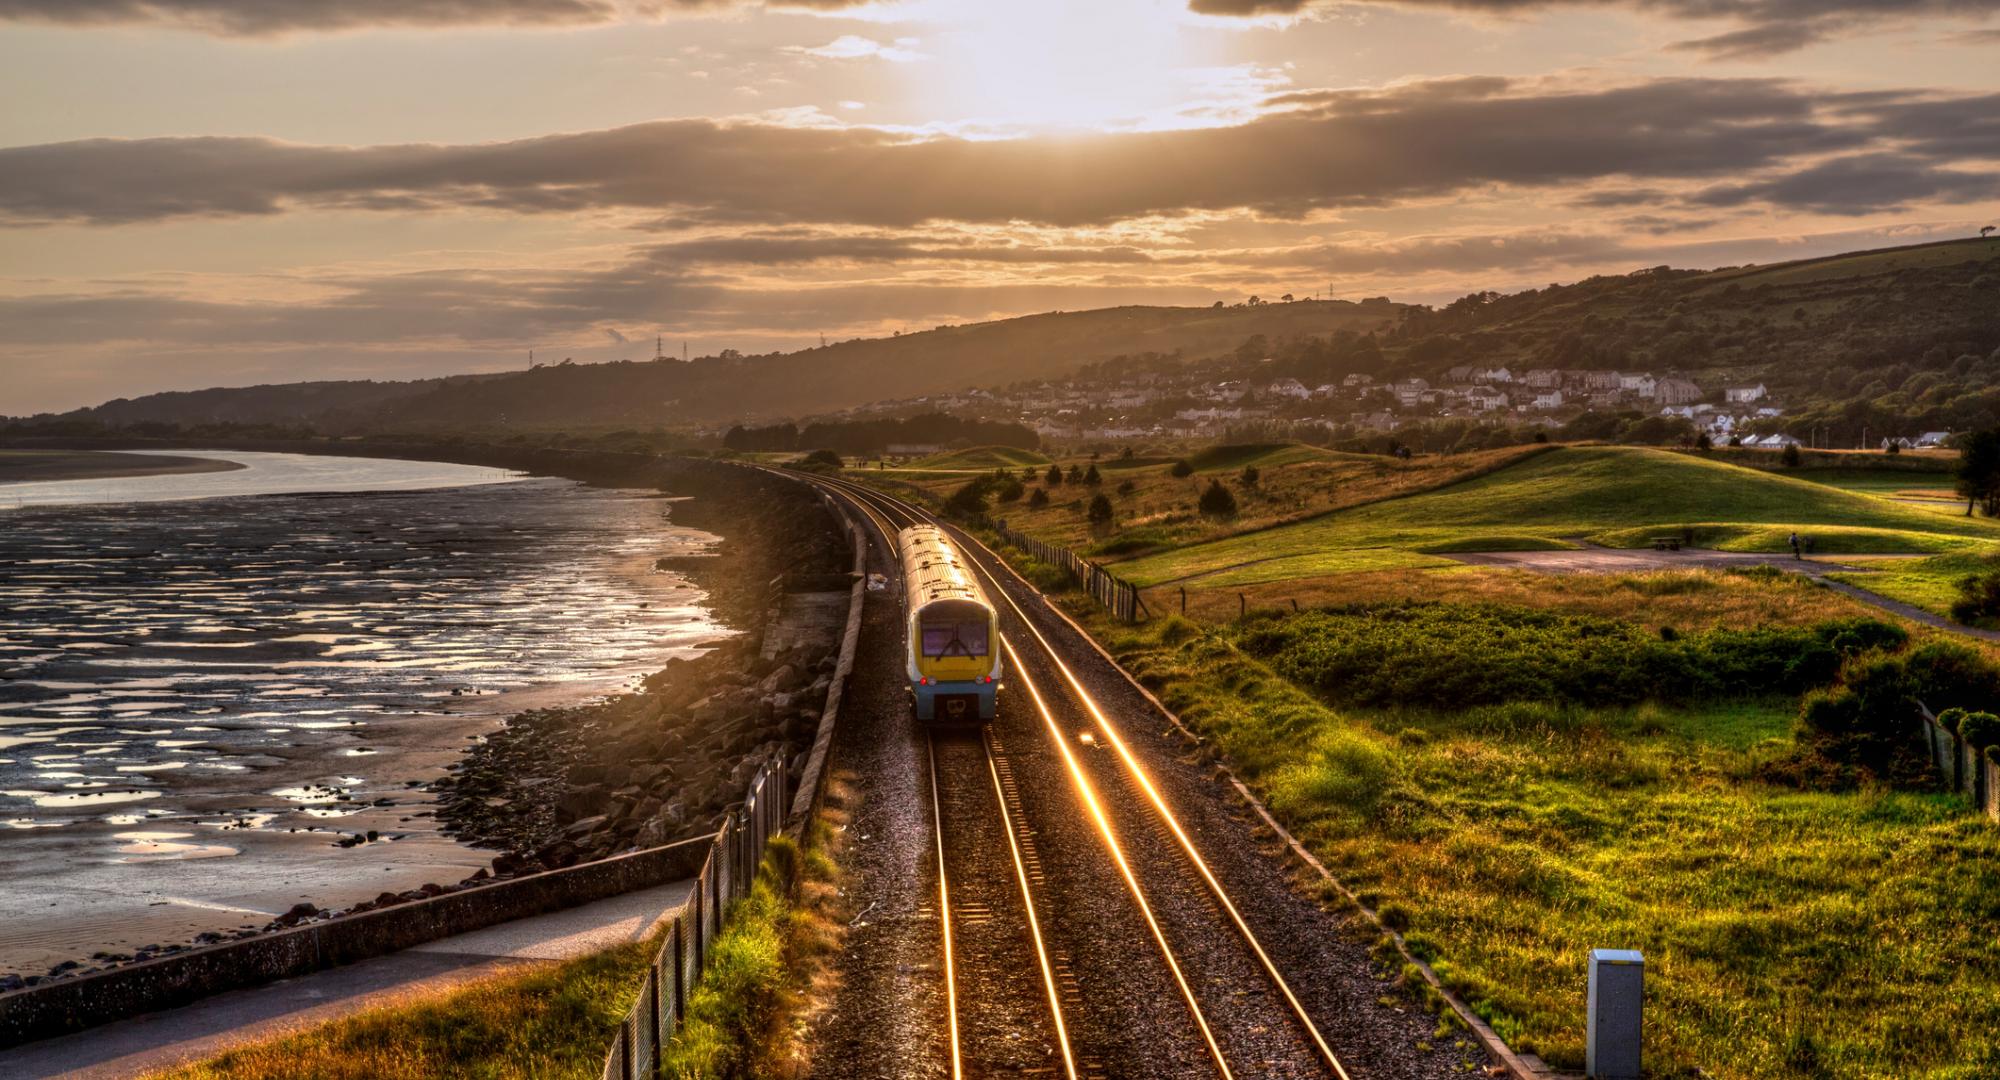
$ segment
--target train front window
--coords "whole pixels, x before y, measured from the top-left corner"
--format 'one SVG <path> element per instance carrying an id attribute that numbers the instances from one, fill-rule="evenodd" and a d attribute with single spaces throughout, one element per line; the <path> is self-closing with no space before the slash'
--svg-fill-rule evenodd
<path id="1" fill-rule="evenodd" d="M 962 658 L 981 658 L 988 655 L 988 625 L 984 622 L 924 622 L 921 627 L 922 652 L 925 657 L 939 659 Z"/>

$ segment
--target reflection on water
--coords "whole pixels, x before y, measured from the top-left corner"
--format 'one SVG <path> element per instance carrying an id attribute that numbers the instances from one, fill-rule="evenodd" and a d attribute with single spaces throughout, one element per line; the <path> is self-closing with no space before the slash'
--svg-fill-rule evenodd
<path id="1" fill-rule="evenodd" d="M 170 501 L 309 492 L 407 491 L 501 483 L 517 479 L 524 475 L 501 469 L 434 462 L 257 452 L 173 450 L 173 456 L 225 460 L 244 465 L 241 469 L 217 472 L 0 484 L 0 510 L 64 505 Z"/>
<path id="2" fill-rule="evenodd" d="M 289 873 L 330 845 L 257 842 L 380 805 L 424 778 L 390 748 L 428 741 L 420 727 L 448 707 L 520 687 L 575 682 L 596 686 L 650 670 L 717 633 L 695 590 L 676 577 L 649 572 L 655 558 L 703 550 L 713 538 L 667 523 L 665 499 L 544 478 L 441 490 L 285 495 L 0 510 L 0 834 L 8 835 L 12 858 L 0 853 L 0 922 L 47 904 L 17 886 L 88 867 L 92 890 L 140 895 L 158 863 L 231 856 L 213 872 L 230 881 Z M 124 480 L 177 488 L 255 478 L 247 471 Z M 203 841 L 239 835 L 242 848 Z M 368 470 L 411 464 L 367 461 Z"/>

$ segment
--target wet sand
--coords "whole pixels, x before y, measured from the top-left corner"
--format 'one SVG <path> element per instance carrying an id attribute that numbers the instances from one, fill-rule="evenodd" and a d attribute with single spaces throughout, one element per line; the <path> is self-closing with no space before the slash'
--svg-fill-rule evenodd
<path id="1" fill-rule="evenodd" d="M 229 471 L 245 468 L 240 463 L 209 458 L 103 451 L 37 450 L 0 450 L 0 484 Z"/>
<path id="2" fill-rule="evenodd" d="M 57 963 L 259 927 L 301 900 L 330 907 L 466 877 L 492 857 L 440 836 L 421 786 L 458 760 L 467 743 L 519 711 L 612 693 L 721 633 L 686 580 L 651 569 L 658 557 L 704 551 L 714 538 L 666 523 L 667 499 L 542 479 L 482 488 L 15 511 L 0 542 L 0 829 L 0 973 L 41 974 Z"/>

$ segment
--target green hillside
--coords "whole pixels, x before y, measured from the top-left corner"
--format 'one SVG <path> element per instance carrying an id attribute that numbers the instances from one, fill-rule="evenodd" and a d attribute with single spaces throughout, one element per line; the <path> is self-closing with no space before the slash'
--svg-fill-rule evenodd
<path id="1" fill-rule="evenodd" d="M 1966 552 L 2000 539 L 2000 526 L 1986 520 L 1950 516 L 1872 495 L 1676 453 L 1639 448 L 1583 447 L 1560 449 L 1449 488 L 1341 511 L 1294 525 L 1221 539 L 1121 564 L 1121 574 L 1145 586 L 1202 575 L 1206 584 L 1265 581 L 1365 568 L 1446 564 L 1430 554 L 1443 551 L 1512 550 L 1567 546 L 1584 540 L 1609 546 L 1644 546 L 1650 537 L 1693 529 L 1697 544 L 1734 551 L 1784 551 L 1792 530 L 1814 537 L 1818 552 Z"/>
<path id="2" fill-rule="evenodd" d="M 1046 466 L 1051 459 L 1035 451 L 1003 446 L 984 446 L 937 454 L 910 462 L 904 467 L 915 470 L 940 471 L 988 471 L 998 468 L 1020 468 L 1026 466 Z"/>

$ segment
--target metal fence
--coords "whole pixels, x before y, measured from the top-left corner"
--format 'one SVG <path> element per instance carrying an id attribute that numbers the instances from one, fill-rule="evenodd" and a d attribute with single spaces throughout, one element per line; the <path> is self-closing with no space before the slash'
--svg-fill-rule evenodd
<path id="1" fill-rule="evenodd" d="M 743 805 L 730 813 L 716 836 L 687 903 L 668 926 L 659 951 L 648 968 L 639 998 L 623 1021 L 606 1059 L 603 1080 L 650 1080 L 658 1071 L 661 1049 L 673 1035 L 685 1014 L 688 996 L 705 967 L 730 902 L 750 891 L 766 842 L 783 828 L 789 808 L 785 760 L 779 755 L 766 762 L 749 782 Z"/>
<path id="2" fill-rule="evenodd" d="M 1137 587 L 1119 578 L 1069 550 L 1014 531 L 1001 522 L 996 525 L 997 534 L 1007 543 L 1041 561 L 1062 569 L 1081 587 L 1117 618 L 1127 622 L 1135 622 L 1150 616 Z"/>

